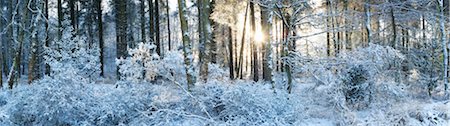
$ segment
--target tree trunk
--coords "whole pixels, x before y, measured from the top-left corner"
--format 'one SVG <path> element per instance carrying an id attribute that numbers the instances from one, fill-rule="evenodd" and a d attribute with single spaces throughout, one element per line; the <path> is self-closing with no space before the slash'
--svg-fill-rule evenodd
<path id="1" fill-rule="evenodd" d="M 271 43 L 272 33 L 272 23 L 270 20 L 272 19 L 271 15 L 270 8 L 261 8 L 261 24 L 264 38 L 262 43 L 263 55 L 263 78 L 264 80 L 272 83 L 273 84 L 272 75 L 273 68 L 272 67 L 272 47 Z M 274 84 L 273 87 L 271 88 L 274 88 Z"/>
<path id="2" fill-rule="evenodd" d="M 145 25 L 145 2 L 144 0 L 140 0 L 140 21 L 141 21 L 140 23 L 141 27 L 140 25 L 141 31 L 141 42 L 145 43 L 146 41 Z"/>
<path id="3" fill-rule="evenodd" d="M 250 2 L 250 24 L 252 29 L 251 30 L 252 35 L 250 35 L 251 37 L 251 45 L 253 60 L 252 68 L 253 70 L 253 79 L 256 83 L 259 79 L 259 75 L 258 62 L 258 54 L 257 47 L 255 39 L 256 25 L 255 17 L 254 4 L 253 2 Z"/>
<path id="4" fill-rule="evenodd" d="M 186 4 L 185 0 L 178 0 L 178 7 L 180 23 L 182 35 L 184 57 L 185 69 L 187 82 L 188 88 L 189 91 L 194 85 L 195 81 L 194 69 L 192 64 L 192 58 L 191 43 L 188 32 L 187 12 Z"/>
<path id="5" fill-rule="evenodd" d="M 203 37 L 204 37 L 203 43 L 200 43 L 200 55 L 201 53 L 200 62 L 201 66 L 200 67 L 200 78 L 201 80 L 206 82 L 208 75 L 208 63 L 209 65 L 211 59 L 210 50 L 212 38 L 212 34 L 211 23 L 210 19 L 209 19 L 211 11 L 210 4 L 210 0 L 202 0 L 201 9 L 200 13 L 203 13 L 199 16 L 201 16 L 202 24 L 201 23 Z"/>
<path id="6" fill-rule="evenodd" d="M 371 33 L 372 35 L 371 30 L 371 15 L 369 3 L 370 0 L 366 0 L 365 7 L 364 5 L 366 19 L 365 28 L 367 35 L 367 43 L 371 43 L 372 36 Z"/>
<path id="7" fill-rule="evenodd" d="M 167 24 L 167 28 L 168 32 L 167 30 L 168 38 L 168 50 L 171 51 L 172 49 L 171 37 L 170 22 L 170 13 L 169 0 L 166 0 L 167 7 L 166 8 Z"/>
<path id="8" fill-rule="evenodd" d="M 150 33 L 149 38 L 150 36 L 150 41 L 154 43 L 155 41 L 154 35 L 155 29 L 154 13 L 154 8 L 153 10 L 154 5 L 153 4 L 153 0 L 148 0 L 149 8 L 149 19 L 150 17 L 149 23 L 150 27 L 149 25 L 150 32 L 149 30 Z"/>
<path id="9" fill-rule="evenodd" d="M 230 79 L 233 80 L 235 76 L 234 75 L 234 59 L 233 54 L 234 50 L 233 49 L 233 32 L 231 27 L 228 27 L 228 44 L 229 52 L 228 50 L 229 54 L 229 69 Z"/>
<path id="10" fill-rule="evenodd" d="M 23 45 L 23 41 L 25 40 L 25 32 L 26 32 L 24 28 L 19 28 L 19 38 L 18 43 L 19 41 L 19 47 L 16 51 L 12 69 L 10 71 L 8 81 L 9 88 L 12 89 L 14 85 L 14 82 L 17 81 L 20 76 L 19 72 L 21 69 L 21 61 Z M 23 6 L 25 7 L 22 9 L 23 14 L 21 20 L 22 21 L 21 24 L 26 27 L 27 27 L 26 23 L 29 22 L 29 16 L 28 18 L 29 12 L 27 6 Z M 29 1 L 27 1 L 26 5 L 28 5 L 28 2 L 31 2 Z"/>
<path id="11" fill-rule="evenodd" d="M 441 40 L 443 51 L 444 56 L 443 60 L 444 68 L 443 75 L 444 73 L 443 81 L 444 79 L 444 89 L 447 95 L 448 83 L 448 53 L 447 49 L 449 48 L 450 44 L 447 44 L 447 36 L 445 24 L 446 19 L 445 18 L 444 6 L 443 1 L 445 0 L 440 0 L 440 6 L 438 7 L 440 12 L 440 19 L 439 19 L 441 34 Z"/>
<path id="12" fill-rule="evenodd" d="M 155 31 L 156 29 L 155 34 L 156 32 L 155 37 L 156 45 L 157 49 L 156 47 L 157 54 L 160 56 L 163 56 L 163 52 L 161 51 L 163 51 L 162 44 L 160 41 L 160 26 L 159 9 L 159 0 L 155 0 L 155 5 L 154 7 L 155 11 L 154 15 L 155 13 Z"/>
<path id="13" fill-rule="evenodd" d="M 127 57 L 127 14 L 127 1 L 125 0 L 115 0 L 116 11 L 116 39 L 117 45 L 116 43 L 117 49 L 117 58 L 123 58 Z M 119 76 L 118 76 L 120 80 L 120 73 L 118 73 Z"/>
<path id="14" fill-rule="evenodd" d="M 99 31 L 98 32 L 99 38 L 99 42 L 100 56 L 101 70 L 100 76 L 102 76 L 104 77 L 105 66 L 104 57 L 104 48 L 103 31 L 103 23 L 102 14 L 102 10 L 101 6 L 102 0 L 97 0 L 97 18 Z"/>
<path id="15" fill-rule="evenodd" d="M 391 5 L 390 10 L 390 11 L 392 30 L 393 34 L 391 44 L 390 43 L 391 47 L 396 48 L 397 38 L 397 32 L 395 19 L 394 10 L 394 9 Z M 392 0 L 388 1 L 391 2 L 392 5 Z"/>
<path id="16" fill-rule="evenodd" d="M 239 59 L 238 68 L 237 66 L 238 70 L 239 75 L 238 73 L 238 75 L 241 80 L 243 77 L 243 66 L 244 68 L 243 63 L 243 56 L 245 40 L 246 27 L 247 17 L 249 5 L 248 4 L 245 11 L 244 22 L 242 34 L 241 43 L 241 45 Z"/>
<path id="17" fill-rule="evenodd" d="M 57 0 L 57 4 L 58 20 L 58 39 L 61 39 L 62 35 L 62 23 L 64 19 L 62 9 L 62 0 Z"/>

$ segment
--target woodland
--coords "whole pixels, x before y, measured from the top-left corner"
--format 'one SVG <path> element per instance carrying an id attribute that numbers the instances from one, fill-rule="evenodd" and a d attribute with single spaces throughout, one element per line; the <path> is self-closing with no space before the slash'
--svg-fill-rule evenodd
<path id="1" fill-rule="evenodd" d="M 279 125 L 312 126 L 371 125 L 446 126 L 450 125 L 449 53 L 450 49 L 450 0 L 0 0 L 0 125 L 10 126 L 21 125 L 99 125 L 103 126 L 118 125 L 166 125 L 198 126 L 207 125 L 220 126 Z"/>

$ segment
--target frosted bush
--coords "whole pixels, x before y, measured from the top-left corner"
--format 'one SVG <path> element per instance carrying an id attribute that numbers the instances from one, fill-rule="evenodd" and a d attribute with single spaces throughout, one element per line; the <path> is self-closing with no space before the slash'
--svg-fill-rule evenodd
<path id="1" fill-rule="evenodd" d="M 123 80 L 130 81 L 134 82 L 151 81 L 156 79 L 157 73 L 160 70 L 155 66 L 160 63 L 159 62 L 159 57 L 155 52 L 156 46 L 152 44 L 148 43 L 139 43 L 137 47 L 134 49 L 129 49 L 128 52 L 130 56 L 130 57 L 117 59 L 116 63 L 119 67 L 119 72 L 121 76 L 120 78 Z"/>
<path id="2" fill-rule="evenodd" d="M 44 58 L 46 63 L 50 66 L 51 73 L 50 76 L 56 79 L 69 80 L 73 80 L 85 82 L 90 82 L 99 77 L 100 71 L 100 67 L 99 54 L 100 56 L 99 48 L 96 44 L 88 45 L 86 41 L 86 37 L 82 36 L 78 36 L 74 35 L 72 27 L 67 27 L 63 31 L 62 37 L 60 41 L 56 41 L 49 47 L 45 47 L 45 54 Z M 64 21 L 65 26 L 69 24 L 68 20 Z"/>

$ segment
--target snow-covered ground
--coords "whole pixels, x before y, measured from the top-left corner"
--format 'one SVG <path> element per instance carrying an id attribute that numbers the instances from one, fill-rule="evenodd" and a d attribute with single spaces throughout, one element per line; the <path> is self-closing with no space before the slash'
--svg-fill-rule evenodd
<path id="1" fill-rule="evenodd" d="M 226 70 L 215 65 L 210 65 L 210 76 L 207 83 L 197 83 L 191 91 L 187 91 L 185 81 L 180 63 L 182 57 L 178 51 L 170 53 L 155 66 L 163 77 L 158 77 L 156 82 L 136 81 L 132 78 L 128 81 L 109 82 L 101 80 L 88 83 L 68 77 L 47 77 L 29 85 L 23 82 L 13 90 L 5 89 L 0 89 L 0 125 L 146 125 L 183 125 L 187 126 L 198 125 L 293 125 L 297 126 L 320 125 L 328 126 L 341 125 L 373 125 L 448 126 L 450 122 L 450 102 L 444 98 L 442 82 L 436 82 L 437 86 L 429 97 L 427 86 L 412 79 L 402 82 L 396 82 L 394 78 L 389 76 L 390 68 L 385 66 L 395 60 L 398 55 L 390 48 L 372 45 L 367 48 L 350 53 L 351 57 L 341 56 L 339 60 L 332 59 L 327 60 L 307 59 L 296 57 L 294 70 L 294 87 L 290 95 L 286 89 L 286 78 L 282 72 L 274 74 L 275 84 L 245 80 L 229 80 Z"/>

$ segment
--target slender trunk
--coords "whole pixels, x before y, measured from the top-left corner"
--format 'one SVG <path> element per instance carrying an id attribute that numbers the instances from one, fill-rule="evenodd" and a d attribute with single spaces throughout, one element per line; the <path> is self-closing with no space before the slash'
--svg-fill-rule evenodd
<path id="1" fill-rule="evenodd" d="M 182 34 L 183 46 L 185 69 L 187 82 L 188 88 L 189 91 L 194 85 L 195 81 L 195 77 L 192 62 L 192 58 L 191 43 L 188 32 L 187 12 L 186 4 L 185 0 L 178 0 L 178 7 L 181 30 Z"/>
<path id="2" fill-rule="evenodd" d="M 64 19 L 62 10 L 62 0 L 57 0 L 58 18 L 58 39 L 61 39 L 62 35 L 62 23 Z"/>
<path id="3" fill-rule="evenodd" d="M 45 41 L 45 46 L 48 47 L 50 46 L 49 33 L 49 23 L 47 20 L 45 23 L 45 30 L 46 34 Z M 44 9 L 46 19 L 49 19 L 49 4 L 48 0 L 45 0 L 45 11 Z M 48 77 L 50 74 L 50 68 L 49 64 L 45 64 L 45 73 Z"/>
<path id="4" fill-rule="evenodd" d="M 141 21 L 140 23 L 141 27 L 140 25 L 141 31 L 141 42 L 144 42 L 145 44 L 146 40 L 145 25 L 145 2 L 144 0 L 140 0 L 140 21 Z"/>
<path id="5" fill-rule="evenodd" d="M 243 77 L 243 56 L 245 40 L 246 27 L 247 17 L 249 5 L 248 4 L 245 11 L 244 20 L 244 25 L 242 33 L 241 44 L 239 59 L 238 71 L 239 73 L 238 75 L 241 80 Z"/>
<path id="6" fill-rule="evenodd" d="M 365 7 L 364 5 L 366 20 L 365 27 L 367 28 L 365 28 L 367 35 L 367 43 L 371 43 L 372 36 L 371 29 L 371 15 L 369 3 L 370 0 L 366 0 Z"/>
<path id="7" fill-rule="evenodd" d="M 105 67 L 104 56 L 104 48 L 103 31 L 103 23 L 102 14 L 102 10 L 101 6 L 102 0 L 97 0 L 97 15 L 99 31 L 98 32 L 99 38 L 99 42 L 100 56 L 101 70 L 100 76 L 104 76 Z"/>
<path id="8" fill-rule="evenodd" d="M 391 22 L 393 35 L 392 38 L 391 45 L 390 43 L 391 47 L 396 48 L 397 38 L 397 32 L 395 19 L 394 10 L 392 6 L 391 5 L 390 10 Z M 390 0 L 391 4 L 393 2 Z"/>
<path id="9" fill-rule="evenodd" d="M 167 28 L 168 32 L 167 30 L 168 38 L 168 50 L 170 51 L 172 50 L 171 35 L 170 20 L 170 11 L 169 4 L 169 0 L 166 0 L 167 7 L 166 8 L 167 24 Z"/>
<path id="10" fill-rule="evenodd" d="M 257 47 L 255 39 L 256 25 L 255 17 L 254 4 L 253 2 L 250 2 L 250 20 L 251 28 L 251 33 L 253 33 L 254 34 L 249 36 L 251 36 L 251 46 L 253 53 L 252 51 L 253 57 L 253 62 L 252 66 L 253 70 L 253 79 L 256 83 L 259 79 L 258 61 L 258 56 Z"/>
<path id="11" fill-rule="evenodd" d="M 125 0 L 117 0 L 115 1 L 116 9 L 116 39 L 117 45 L 116 43 L 117 53 L 117 57 L 118 59 L 127 57 L 127 15 L 127 1 Z M 121 79 L 120 76 L 121 76 L 119 72 L 118 74 L 118 78 Z M 118 67 L 117 70 L 119 70 Z"/>
<path id="12" fill-rule="evenodd" d="M 155 11 L 154 15 L 155 13 L 155 31 L 156 29 L 155 34 L 156 32 L 155 36 L 155 40 L 157 48 L 156 49 L 157 53 L 159 56 L 163 56 L 163 52 L 162 43 L 160 43 L 160 26 L 159 9 L 159 0 L 155 0 L 155 5 L 154 7 Z"/>
<path id="13" fill-rule="evenodd" d="M 443 79 L 444 81 L 444 89 L 447 95 L 448 83 L 448 53 L 447 49 L 449 48 L 450 44 L 447 44 L 447 35 L 445 27 L 445 17 L 444 6 L 443 1 L 445 0 L 441 0 L 440 3 L 439 9 L 440 13 L 440 19 L 439 19 L 441 34 L 441 41 L 443 49 L 444 58 L 443 59 L 444 69 L 443 73 L 444 75 Z"/>
<path id="14" fill-rule="evenodd" d="M 272 51 L 271 38 L 273 37 L 272 34 L 272 23 L 270 20 L 272 17 L 270 10 L 269 9 L 271 8 L 262 8 L 261 11 L 261 22 L 262 30 L 264 34 L 264 39 L 262 43 L 263 55 L 263 78 L 264 80 L 272 83 L 273 84 L 272 75 L 273 68 L 272 67 Z M 271 88 L 276 88 L 272 85 L 273 87 Z"/>
<path id="15" fill-rule="evenodd" d="M 149 38 L 150 36 L 150 41 L 154 43 L 155 41 L 154 35 L 155 29 L 154 25 L 155 26 L 154 22 L 155 24 L 154 17 L 153 0 L 148 0 L 149 8 L 149 26 L 150 24 L 149 29 L 150 29 L 149 33 L 150 31 Z"/>
<path id="16" fill-rule="evenodd" d="M 202 12 L 201 18 L 202 22 L 201 26 L 203 31 L 202 33 L 204 38 L 203 43 L 200 44 L 201 48 L 200 50 L 200 54 L 202 54 L 200 58 L 201 62 L 200 71 L 200 76 L 201 80 L 206 82 L 208 75 L 208 65 L 211 59 L 210 50 L 212 37 L 212 33 L 211 24 L 209 19 L 211 10 L 210 7 L 210 1 L 208 0 L 202 0 L 202 4 L 201 5 L 202 9 L 201 14 Z"/>
<path id="17" fill-rule="evenodd" d="M 229 52 L 228 50 L 229 54 L 229 69 L 230 79 L 233 80 L 234 78 L 234 64 L 233 49 L 233 35 L 231 27 L 228 27 L 228 44 Z"/>
<path id="18" fill-rule="evenodd" d="M 20 77 L 21 63 L 22 54 L 23 42 L 25 39 L 25 29 L 21 28 L 19 28 L 19 38 L 18 43 L 19 41 L 19 47 L 16 51 L 12 69 L 10 71 L 8 81 L 9 88 L 12 89 L 14 85 L 14 82 L 18 80 Z M 29 12 L 27 6 L 23 6 L 25 7 L 22 9 L 24 14 L 22 15 L 21 24 L 25 26 L 25 27 L 27 26 L 26 23 L 29 22 L 29 16 L 28 18 Z M 24 5 L 27 5 L 29 1 L 26 1 L 28 2 Z"/>

